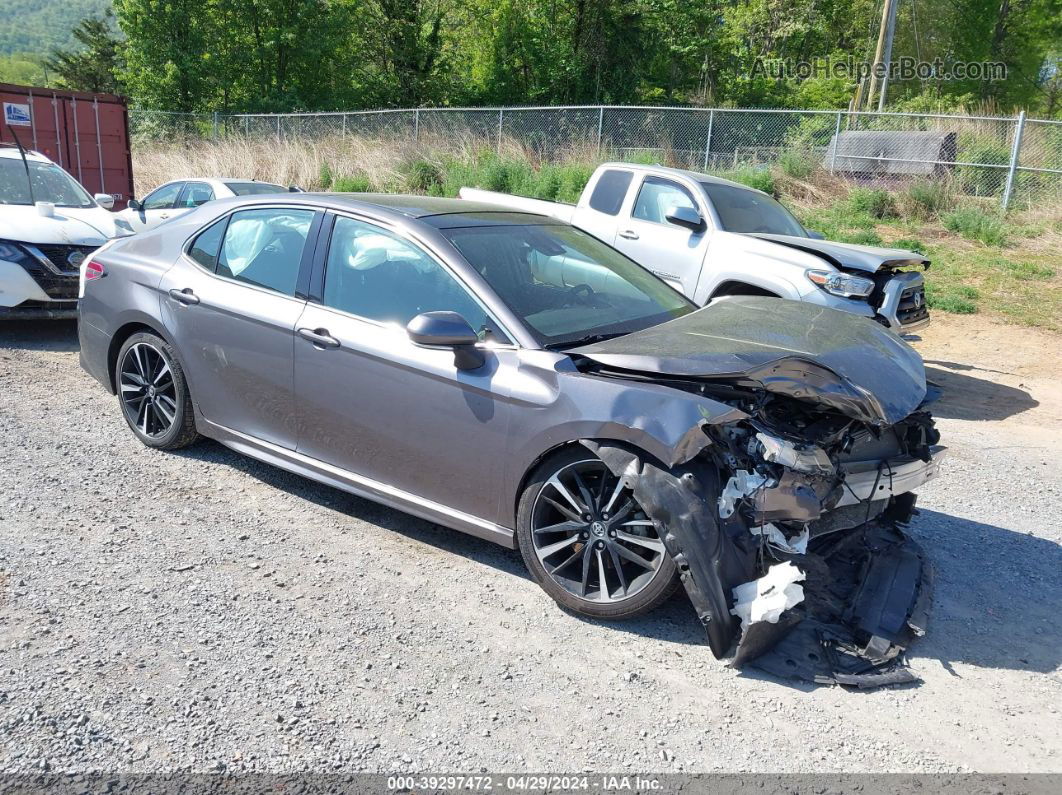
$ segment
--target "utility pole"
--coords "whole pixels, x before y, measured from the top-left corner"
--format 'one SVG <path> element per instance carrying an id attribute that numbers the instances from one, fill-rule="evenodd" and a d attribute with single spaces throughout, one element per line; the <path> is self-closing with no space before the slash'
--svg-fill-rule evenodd
<path id="1" fill-rule="evenodd" d="M 867 106 L 870 107 L 877 89 L 878 81 L 877 71 L 879 63 L 886 63 L 886 68 L 891 56 L 892 42 L 895 23 L 897 0 L 884 0 L 882 11 L 882 16 L 869 89 L 866 96 Z M 879 101 L 879 111 L 883 109 L 885 92 L 888 78 L 886 74 L 882 81 L 881 99 Z"/>
<path id="2" fill-rule="evenodd" d="M 883 61 L 887 66 L 891 63 L 891 59 L 895 27 L 898 6 L 900 0 L 889 0 L 889 9 L 887 31 L 883 56 Z M 889 78 L 887 70 L 882 80 L 878 106 L 878 111 L 883 112 L 885 108 Z"/>

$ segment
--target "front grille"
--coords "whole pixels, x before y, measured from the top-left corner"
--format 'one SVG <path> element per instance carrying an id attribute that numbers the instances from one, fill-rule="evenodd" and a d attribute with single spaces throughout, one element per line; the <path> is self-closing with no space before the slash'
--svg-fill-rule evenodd
<path id="1" fill-rule="evenodd" d="M 904 289 L 901 293 L 897 311 L 897 318 L 903 327 L 927 319 L 929 314 L 925 298 L 924 285 L 921 284 Z"/>
<path id="2" fill-rule="evenodd" d="M 34 244 L 33 247 L 42 253 L 59 271 L 69 274 L 78 274 L 81 259 L 85 258 L 99 246 L 92 246 L 48 244 Z M 81 258 L 75 258 L 76 264 L 70 262 L 71 254 L 80 254 Z"/>
<path id="3" fill-rule="evenodd" d="M 79 271 L 76 269 L 69 273 L 57 275 L 47 268 L 34 257 L 23 258 L 22 264 L 24 268 L 45 293 L 52 299 L 64 300 L 77 299 L 79 290 Z"/>

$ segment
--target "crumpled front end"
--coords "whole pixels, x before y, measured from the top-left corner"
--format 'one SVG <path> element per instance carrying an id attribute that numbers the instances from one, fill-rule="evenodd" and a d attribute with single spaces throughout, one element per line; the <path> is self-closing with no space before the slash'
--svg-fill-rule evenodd
<path id="1" fill-rule="evenodd" d="M 761 395 L 741 406 L 748 418 L 706 426 L 706 445 L 694 458 L 671 468 L 618 443 L 585 442 L 627 484 L 653 521 L 680 571 L 683 583 L 707 632 L 713 654 L 723 658 L 736 645 L 732 666 L 753 666 L 783 678 L 866 687 L 917 680 L 904 663 L 904 650 L 925 632 L 931 596 L 931 570 L 919 546 L 903 531 L 915 512 L 913 490 L 935 475 L 945 453 L 929 413 L 921 409 L 885 428 L 791 397 Z"/>

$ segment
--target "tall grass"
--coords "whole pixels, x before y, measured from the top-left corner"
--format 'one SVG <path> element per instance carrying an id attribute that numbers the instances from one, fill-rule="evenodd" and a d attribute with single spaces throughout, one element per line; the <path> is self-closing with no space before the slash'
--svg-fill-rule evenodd
<path id="1" fill-rule="evenodd" d="M 575 142 L 546 162 L 532 149 L 515 140 L 504 140 L 500 146 L 472 136 L 442 136 L 422 135 L 418 141 L 389 138 L 339 136 L 310 139 L 224 139 L 216 141 L 178 142 L 168 146 L 157 142 L 135 146 L 133 154 L 136 196 L 142 195 L 169 179 L 219 176 L 265 180 L 286 185 L 295 184 L 307 190 L 349 190 L 351 185 L 363 190 L 454 195 L 463 184 L 565 201 L 575 201 L 600 158 L 596 146 Z"/>

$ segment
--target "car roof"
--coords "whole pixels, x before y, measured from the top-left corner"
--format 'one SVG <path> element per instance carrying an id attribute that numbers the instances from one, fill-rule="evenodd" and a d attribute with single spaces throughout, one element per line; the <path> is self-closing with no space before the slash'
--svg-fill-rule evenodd
<path id="1" fill-rule="evenodd" d="M 337 210 L 366 211 L 378 216 L 395 220 L 414 219 L 439 229 L 475 226 L 508 225 L 562 225 L 563 222 L 550 216 L 518 211 L 497 205 L 460 199 L 400 194 L 344 193 L 304 193 L 285 193 L 283 203 L 305 203 Z M 277 195 L 262 194 L 223 201 L 250 205 L 276 203 Z"/>
<path id="2" fill-rule="evenodd" d="M 599 168 L 613 168 L 645 172 L 664 173 L 687 178 L 699 182 L 726 185 L 740 188 L 755 192 L 762 192 L 747 185 L 723 178 L 689 170 L 656 165 L 649 165 L 616 161 L 603 163 Z"/>

